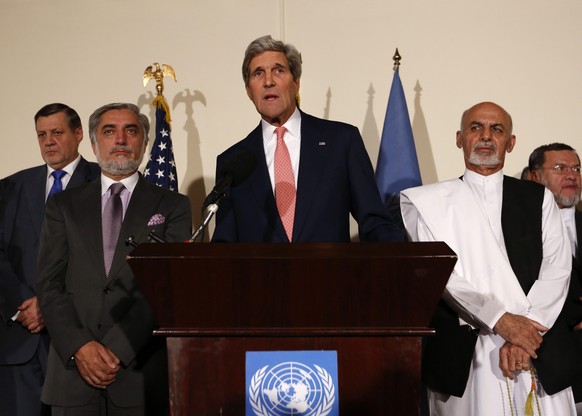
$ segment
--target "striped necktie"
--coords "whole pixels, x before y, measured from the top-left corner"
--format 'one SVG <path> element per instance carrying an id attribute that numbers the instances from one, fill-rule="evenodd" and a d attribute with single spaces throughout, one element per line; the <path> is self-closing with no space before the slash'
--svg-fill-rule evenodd
<path id="1" fill-rule="evenodd" d="M 51 173 L 51 176 L 53 176 L 54 180 L 53 184 L 49 191 L 48 196 L 49 197 L 54 194 L 63 190 L 62 178 L 66 175 L 66 171 L 62 170 L 56 170 Z"/>

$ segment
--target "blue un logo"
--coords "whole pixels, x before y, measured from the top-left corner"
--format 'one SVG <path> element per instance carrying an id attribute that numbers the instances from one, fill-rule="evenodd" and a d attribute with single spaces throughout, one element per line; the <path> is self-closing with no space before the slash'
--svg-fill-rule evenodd
<path id="1" fill-rule="evenodd" d="M 325 416 L 337 414 L 336 393 L 334 378 L 324 367 L 316 364 L 309 365 L 296 361 L 286 361 L 270 365 L 264 365 L 256 370 L 248 382 L 248 390 L 247 415 L 264 416 Z M 249 406 L 252 413 L 248 412 Z"/>

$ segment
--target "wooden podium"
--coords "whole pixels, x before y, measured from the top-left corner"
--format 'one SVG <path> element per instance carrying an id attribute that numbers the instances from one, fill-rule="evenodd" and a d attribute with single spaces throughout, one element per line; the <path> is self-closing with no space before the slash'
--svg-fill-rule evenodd
<path id="1" fill-rule="evenodd" d="M 242 416 L 245 412 L 245 351 L 300 350 L 336 350 L 338 355 L 338 382 L 340 414 L 346 416 L 419 415 L 421 337 L 435 332 L 427 326 L 457 258 L 445 243 L 249 244 L 193 244 L 144 244 L 135 249 L 128 259 L 144 294 L 151 304 L 160 326 L 154 333 L 167 338 L 171 416 L 209 415 Z"/>

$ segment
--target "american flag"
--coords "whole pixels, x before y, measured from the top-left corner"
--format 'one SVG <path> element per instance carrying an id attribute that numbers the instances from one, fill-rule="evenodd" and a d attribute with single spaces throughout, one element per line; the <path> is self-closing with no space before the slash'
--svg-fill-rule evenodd
<path id="1" fill-rule="evenodd" d="M 154 99 L 153 104 L 156 108 L 156 136 L 151 151 L 150 157 L 143 174 L 145 179 L 161 187 L 174 191 L 178 191 L 178 181 L 172 146 L 169 108 L 163 96 L 159 95 Z"/>

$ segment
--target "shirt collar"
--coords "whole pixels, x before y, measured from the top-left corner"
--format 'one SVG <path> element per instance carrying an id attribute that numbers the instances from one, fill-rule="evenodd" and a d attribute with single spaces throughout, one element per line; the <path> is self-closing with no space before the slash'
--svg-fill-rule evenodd
<path id="1" fill-rule="evenodd" d="M 484 185 L 487 183 L 492 184 L 496 184 L 503 181 L 503 174 L 502 170 L 498 171 L 493 174 L 485 176 L 468 169 L 466 169 L 463 178 L 469 182 L 478 185 Z"/>
<path id="2" fill-rule="evenodd" d="M 74 160 L 63 168 L 59 170 L 61 170 L 65 171 L 69 176 L 72 176 L 81 159 L 81 155 L 79 154 L 75 160 Z M 55 169 L 51 167 L 47 164 L 47 177 L 51 176 Z"/>
<path id="3" fill-rule="evenodd" d="M 577 207 L 573 206 L 572 207 L 564 208 L 560 209 L 560 211 L 562 218 L 565 222 L 570 222 L 571 224 L 575 224 L 575 216 L 576 208 Z"/>
<path id="4" fill-rule="evenodd" d="M 301 114 L 297 107 L 294 112 L 290 117 L 282 126 L 286 128 L 288 133 L 293 137 L 300 138 Z M 272 125 L 265 121 L 266 120 L 261 119 L 261 123 L 263 135 L 264 138 L 269 138 L 273 137 L 275 130 L 277 126 Z"/>
<path id="5" fill-rule="evenodd" d="M 102 174 L 101 175 L 101 192 L 102 196 L 106 194 L 113 183 L 119 182 L 123 183 L 126 189 L 132 194 L 139 179 L 139 174 L 136 170 L 136 172 L 130 176 L 119 181 L 115 181 L 112 179 Z"/>

